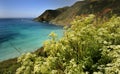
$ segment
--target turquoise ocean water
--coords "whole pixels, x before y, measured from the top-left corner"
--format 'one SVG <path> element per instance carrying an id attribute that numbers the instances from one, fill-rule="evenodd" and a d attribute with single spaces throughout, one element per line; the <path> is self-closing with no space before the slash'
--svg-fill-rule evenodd
<path id="1" fill-rule="evenodd" d="M 17 19 L 13 18 L 15 19 L 8 18 L 10 19 L 0 19 L 0 61 L 6 60 L 12 58 L 19 56 L 20 56 L 20 52 L 22 54 L 27 52 L 31 52 L 36 50 L 42 46 L 44 41 L 50 38 L 48 37 L 49 33 L 54 32 L 58 34 L 58 38 L 60 38 L 63 34 L 63 30 L 61 26 L 56 26 L 51 24 L 45 23 L 43 23 L 32 21 L 32 19 L 21 18 Z M 15 49 L 17 48 L 18 50 Z"/>

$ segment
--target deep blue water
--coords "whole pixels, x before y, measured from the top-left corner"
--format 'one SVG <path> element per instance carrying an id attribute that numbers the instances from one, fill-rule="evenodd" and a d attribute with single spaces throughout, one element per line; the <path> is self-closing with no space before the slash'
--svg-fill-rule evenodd
<path id="1" fill-rule="evenodd" d="M 0 19 L 0 61 L 12 58 L 19 56 L 24 53 L 29 52 L 35 51 L 36 50 L 41 47 L 44 41 L 50 38 L 48 37 L 49 33 L 54 32 L 58 34 L 58 38 L 59 38 L 63 35 L 63 31 L 62 27 L 53 25 L 52 24 L 44 23 L 43 23 L 32 21 L 32 19 L 26 19 L 21 18 L 17 19 L 10 18 L 8 19 Z M 17 51 L 16 49 L 17 47 Z"/>

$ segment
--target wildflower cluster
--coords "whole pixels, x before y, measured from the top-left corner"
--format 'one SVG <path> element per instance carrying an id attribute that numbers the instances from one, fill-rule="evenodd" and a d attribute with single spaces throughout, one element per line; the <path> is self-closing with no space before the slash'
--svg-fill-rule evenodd
<path id="1" fill-rule="evenodd" d="M 120 17 L 113 17 L 107 21 L 101 24 L 99 24 L 96 26 L 94 25 L 96 21 L 95 18 L 95 16 L 91 14 L 87 17 L 78 17 L 71 23 L 72 25 L 69 29 L 68 27 L 64 33 L 64 35 L 60 40 L 56 40 L 57 35 L 52 32 L 50 35 L 51 39 L 44 42 L 44 50 L 47 54 L 47 57 L 41 56 L 37 56 L 34 54 L 29 54 L 31 53 L 19 57 L 18 62 L 22 63 L 21 64 L 21 67 L 18 68 L 16 74 L 90 74 L 119 74 L 120 72 Z M 99 21 L 97 22 L 102 22 L 100 21 Z"/>

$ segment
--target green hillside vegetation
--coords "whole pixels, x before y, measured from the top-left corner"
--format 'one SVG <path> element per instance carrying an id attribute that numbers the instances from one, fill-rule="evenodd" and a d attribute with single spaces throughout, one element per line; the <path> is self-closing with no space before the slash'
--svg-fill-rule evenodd
<path id="1" fill-rule="evenodd" d="M 88 0 L 84 1 L 81 1 L 77 2 L 73 5 L 67 10 L 58 16 L 54 19 L 49 22 L 56 24 L 60 25 L 58 24 L 63 25 L 69 25 L 70 24 L 70 20 L 71 21 L 77 16 L 81 15 L 86 16 L 90 14 L 94 14 L 98 17 L 103 17 L 104 16 L 110 18 L 111 16 L 111 15 L 115 14 L 120 15 L 120 1 L 116 0 Z"/>
<path id="2" fill-rule="evenodd" d="M 49 18 L 47 16 L 49 15 L 46 13 L 46 11 L 38 17 L 36 18 L 35 19 L 35 20 L 38 19 L 36 20 L 41 22 L 42 21 L 41 18 L 44 18 L 45 15 L 47 17 L 44 21 L 51 22 L 49 23 L 57 24 L 62 25 L 60 24 L 65 25 L 69 25 L 67 24 L 71 21 L 68 21 L 71 20 L 72 22 L 73 18 L 74 17 L 78 14 L 76 14 L 80 9 L 82 5 L 86 3 L 87 2 L 82 1 L 78 1 L 80 2 L 77 2 L 73 5 L 71 7 L 67 7 L 66 9 L 66 7 L 60 8 L 61 11 L 61 9 L 64 9 L 64 11 L 63 11 L 58 15 L 54 18 L 50 18 L 52 19 L 50 21 L 46 20 Z M 58 9 L 56 9 L 56 10 L 60 9 L 58 7 Z M 51 15 L 51 13 L 48 14 Z M 54 15 L 56 14 L 55 12 Z M 67 20 L 68 18 L 69 20 Z M 65 19 L 66 19 L 66 20 L 65 21 Z"/>
<path id="3" fill-rule="evenodd" d="M 84 1 L 80 1 L 78 2 L 77 2 L 64 12 L 62 13 L 54 19 L 53 18 L 50 22 L 54 24 L 61 25 L 69 25 L 72 20 L 77 16 L 79 11 L 81 11 L 82 6 L 87 3 Z M 83 11 L 83 10 L 82 9 L 82 11 Z"/>
<path id="4" fill-rule="evenodd" d="M 63 12 L 58 15 L 54 18 L 50 18 L 52 19 L 50 21 L 46 20 L 44 20 L 45 21 L 58 25 L 70 25 L 70 22 L 74 19 L 75 19 L 76 16 L 80 16 L 81 15 L 86 16 L 90 14 L 94 14 L 98 17 L 103 17 L 101 18 L 105 17 L 109 18 L 112 17 L 113 13 L 114 14 L 120 15 L 120 1 L 118 0 L 85 0 L 83 1 L 79 1 L 74 4 L 68 8 Z M 49 16 L 45 13 L 47 12 L 44 12 L 41 16 L 40 14 L 40 18 L 38 16 L 37 20 L 38 19 L 38 21 L 43 21 L 41 20 L 39 20 L 39 19 L 43 17 L 43 15 L 44 13 L 44 17 L 45 16 Z"/>
<path id="5" fill-rule="evenodd" d="M 120 17 L 116 17 L 114 16 L 108 20 L 103 22 L 100 21 L 92 14 L 87 17 L 80 16 L 78 17 L 71 23 L 73 25 L 69 28 L 65 27 L 66 31 L 64 32 L 64 36 L 59 40 L 57 40 L 57 35 L 54 33 L 52 32 L 49 36 L 52 38 L 49 40 L 45 41 L 44 46 L 44 51 L 46 54 L 46 56 L 37 55 L 35 54 L 29 53 L 18 58 L 18 62 L 22 65 L 17 69 L 16 74 L 120 74 Z"/>
<path id="6" fill-rule="evenodd" d="M 13 59 L 8 60 L 1 62 L 0 63 L 0 74 L 15 74 L 16 70 L 20 65 L 20 63 L 17 63 L 17 58 L 15 58 Z"/>

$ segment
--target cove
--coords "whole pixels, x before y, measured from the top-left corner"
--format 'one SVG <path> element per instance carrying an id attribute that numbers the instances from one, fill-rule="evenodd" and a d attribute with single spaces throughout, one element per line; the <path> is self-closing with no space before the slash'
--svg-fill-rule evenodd
<path id="1" fill-rule="evenodd" d="M 52 24 L 46 23 L 36 22 L 32 20 L 34 19 L 28 18 L 9 18 L 5 19 L 0 19 L 0 61 L 6 60 L 12 58 L 17 57 L 24 53 L 31 52 L 36 50 L 42 46 L 44 41 L 49 39 L 48 35 L 52 32 L 53 32 L 57 33 L 58 37 L 58 38 L 62 37 L 63 33 L 63 27 L 54 25 Z"/>

